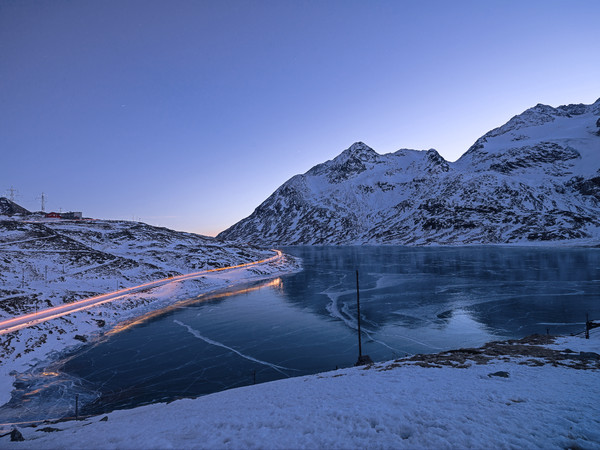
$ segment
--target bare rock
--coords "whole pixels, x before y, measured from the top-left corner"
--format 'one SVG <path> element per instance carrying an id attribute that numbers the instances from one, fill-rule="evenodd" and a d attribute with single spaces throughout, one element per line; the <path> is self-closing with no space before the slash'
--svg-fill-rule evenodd
<path id="1" fill-rule="evenodd" d="M 509 377 L 509 373 L 505 371 L 499 371 L 497 372 L 496 372 L 488 374 L 488 377 L 498 377 L 507 378 Z"/>
<path id="2" fill-rule="evenodd" d="M 23 436 L 20 431 L 16 428 L 15 428 L 11 431 L 10 436 L 10 440 L 13 441 L 18 442 L 23 441 L 25 440 Z"/>

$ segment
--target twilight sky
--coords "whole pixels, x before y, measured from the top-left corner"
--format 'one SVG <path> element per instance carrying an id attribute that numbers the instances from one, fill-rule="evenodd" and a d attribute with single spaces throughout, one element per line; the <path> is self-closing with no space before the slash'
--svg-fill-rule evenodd
<path id="1" fill-rule="evenodd" d="M 0 0 L 0 196 L 12 186 L 18 190 L 17 203 L 31 210 L 40 210 L 40 193 L 47 194 L 47 210 L 75 210 L 96 218 L 133 219 L 185 231 L 213 235 L 248 215 L 287 179 L 333 157 L 356 141 L 363 141 L 382 154 L 402 148 L 437 149 L 447 160 L 455 161 L 478 137 L 535 104 L 593 103 L 600 95 L 600 0 L 405 1 L 301 0 L 138 0 Z"/>

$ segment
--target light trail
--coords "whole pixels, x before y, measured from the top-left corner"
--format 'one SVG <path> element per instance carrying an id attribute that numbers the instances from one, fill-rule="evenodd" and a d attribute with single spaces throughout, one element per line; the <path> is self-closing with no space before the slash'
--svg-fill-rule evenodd
<path id="1" fill-rule="evenodd" d="M 280 250 L 271 249 L 277 254 L 275 256 L 257 261 L 236 265 L 190 273 L 149 282 L 139 285 L 84 299 L 74 302 L 44 309 L 38 311 L 33 313 L 26 314 L 2 321 L 0 321 L 0 335 L 6 334 L 50 320 L 69 314 L 83 310 L 122 298 L 126 295 L 141 292 L 153 288 L 171 283 L 194 279 L 210 273 L 230 270 L 274 262 L 282 258 L 283 254 Z"/>

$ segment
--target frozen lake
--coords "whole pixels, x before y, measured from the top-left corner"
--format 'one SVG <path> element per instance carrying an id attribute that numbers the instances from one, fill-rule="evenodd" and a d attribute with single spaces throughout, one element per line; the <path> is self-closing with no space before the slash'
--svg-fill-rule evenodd
<path id="1" fill-rule="evenodd" d="M 353 365 L 357 359 L 355 270 L 359 271 L 363 343 L 363 351 L 376 362 L 416 353 L 432 353 L 447 349 L 480 345 L 491 340 L 522 337 L 534 333 L 564 334 L 583 331 L 586 312 L 594 319 L 600 318 L 600 249 L 476 247 L 412 248 L 411 247 L 287 247 L 286 252 L 303 258 L 305 271 L 219 295 L 203 296 L 111 334 L 100 342 L 89 345 L 34 374 L 23 375 L 12 403 L 0 409 L 1 421 L 35 419 L 73 414 L 74 396 L 80 394 L 80 414 L 95 414 L 138 405 L 196 396 L 254 383 L 330 370 Z"/>

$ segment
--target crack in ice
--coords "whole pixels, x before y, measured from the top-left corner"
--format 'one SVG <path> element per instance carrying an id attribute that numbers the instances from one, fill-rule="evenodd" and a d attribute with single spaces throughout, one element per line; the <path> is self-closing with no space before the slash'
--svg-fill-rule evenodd
<path id="1" fill-rule="evenodd" d="M 293 369 L 281 366 L 257 359 L 250 356 L 244 354 L 235 349 L 201 335 L 200 333 L 188 325 L 183 323 L 178 320 L 174 320 L 174 324 L 175 323 L 187 329 L 189 333 L 197 338 L 202 340 L 211 345 L 221 347 L 233 352 L 244 358 L 257 363 L 270 367 L 288 377 L 290 376 L 284 372 L 279 369 L 295 371 L 297 369 Z"/>

